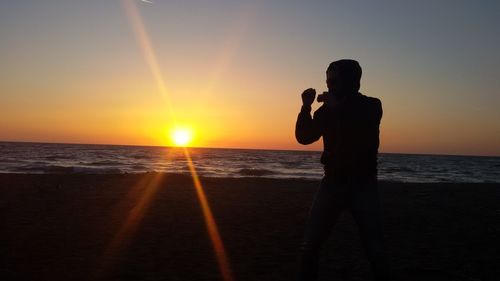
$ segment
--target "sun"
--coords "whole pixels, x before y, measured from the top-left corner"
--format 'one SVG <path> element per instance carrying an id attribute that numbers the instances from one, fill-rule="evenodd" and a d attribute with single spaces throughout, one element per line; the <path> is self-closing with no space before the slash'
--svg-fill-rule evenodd
<path id="1" fill-rule="evenodd" d="M 191 130 L 183 128 L 178 128 L 171 131 L 171 138 L 173 142 L 176 146 L 183 147 L 188 146 L 191 141 L 192 141 L 192 137 L 193 135 Z"/>

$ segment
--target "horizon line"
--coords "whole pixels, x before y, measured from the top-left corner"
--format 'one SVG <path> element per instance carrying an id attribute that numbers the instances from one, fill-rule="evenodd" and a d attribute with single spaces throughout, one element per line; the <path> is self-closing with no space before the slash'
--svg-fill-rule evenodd
<path id="1" fill-rule="evenodd" d="M 89 143 L 67 142 L 26 141 L 6 140 L 1 140 L 0 138 L 0 143 L 21 143 L 44 144 L 53 144 L 76 145 L 92 145 L 115 146 L 144 147 L 171 148 L 184 148 L 182 147 L 163 145 L 154 145 L 132 144 L 123 144 L 101 143 Z M 223 149 L 246 150 L 253 150 L 276 151 L 285 151 L 308 152 L 322 152 L 322 150 L 312 150 L 288 149 L 266 148 L 254 148 L 232 147 L 214 147 L 192 146 L 187 146 L 187 148 L 202 149 Z M 447 154 L 425 153 L 398 152 L 383 152 L 379 151 L 378 154 L 392 154 L 411 155 L 434 156 L 451 156 L 474 157 L 500 157 L 500 155 L 483 155 L 461 154 Z"/>

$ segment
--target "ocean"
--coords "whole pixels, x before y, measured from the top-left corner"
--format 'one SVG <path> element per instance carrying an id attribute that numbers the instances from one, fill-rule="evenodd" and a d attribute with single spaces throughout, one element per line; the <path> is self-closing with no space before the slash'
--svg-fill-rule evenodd
<path id="1" fill-rule="evenodd" d="M 161 172 L 189 174 L 189 168 L 182 148 L 108 145 L 34 143 L 13 142 L 0 142 L 0 173 L 86 173 L 93 174 Z M 234 149 L 204 148 L 188 148 L 198 175 L 209 177 L 255 177 L 320 179 L 323 173 L 322 166 L 319 161 L 321 152 L 302 151 Z M 402 182 L 434 182 L 479 183 L 491 182 L 500 183 L 500 157 L 399 154 L 380 153 L 379 158 L 379 179 Z"/>

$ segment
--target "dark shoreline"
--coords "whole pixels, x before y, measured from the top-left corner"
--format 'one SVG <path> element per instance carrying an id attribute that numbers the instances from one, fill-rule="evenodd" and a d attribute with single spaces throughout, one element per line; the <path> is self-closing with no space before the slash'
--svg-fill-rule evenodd
<path id="1" fill-rule="evenodd" d="M 91 279 L 118 280 L 220 280 L 212 249 L 191 178 L 185 175 L 148 173 L 144 174 L 89 175 L 81 174 L 0 174 L 0 248 L 0 280 L 87 280 Z M 500 274 L 498 266 L 500 247 L 500 211 L 498 206 L 500 190 L 499 183 L 402 183 L 385 181 L 380 183 L 381 198 L 383 203 L 386 244 L 395 276 L 410 280 L 496 280 Z M 297 255 L 307 212 L 318 184 L 317 180 L 251 178 L 201 178 L 201 181 L 218 225 L 236 280 L 294 280 L 297 268 Z M 323 276 L 343 280 L 369 280 L 368 266 L 357 236 L 357 230 L 349 214 L 342 217 L 325 248 L 322 269 Z M 139 200 L 150 190 L 154 190 L 141 218 L 130 231 L 119 251 L 107 257 L 108 262 L 103 262 L 103 254 Z"/>

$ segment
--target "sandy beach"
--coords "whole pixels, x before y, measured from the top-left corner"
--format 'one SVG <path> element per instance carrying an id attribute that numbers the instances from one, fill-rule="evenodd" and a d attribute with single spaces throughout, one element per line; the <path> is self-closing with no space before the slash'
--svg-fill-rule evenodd
<path id="1" fill-rule="evenodd" d="M 221 280 L 202 212 L 191 177 L 182 175 L 149 173 L 140 175 L 74 175 L 0 174 L 0 280 Z M 500 233 L 499 184 L 420 184 L 380 182 L 380 191 L 383 204 L 386 246 L 394 276 L 408 280 L 497 280 L 500 275 L 499 261 L 500 243 L 498 239 Z M 295 280 L 298 268 L 299 247 L 308 210 L 319 182 L 308 180 L 289 180 L 246 178 L 200 178 L 226 250 L 235 280 Z M 356 227 L 349 213 L 346 213 L 335 228 L 323 254 L 321 270 L 323 280 L 370 280 L 369 268 L 359 241 Z"/>

